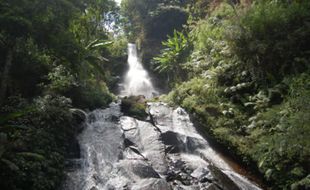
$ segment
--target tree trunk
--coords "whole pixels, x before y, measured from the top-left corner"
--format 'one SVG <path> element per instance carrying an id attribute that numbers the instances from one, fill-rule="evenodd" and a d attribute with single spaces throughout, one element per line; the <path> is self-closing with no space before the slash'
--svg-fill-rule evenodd
<path id="1" fill-rule="evenodd" d="M 13 55 L 14 48 L 12 47 L 11 46 L 8 50 L 6 57 L 5 64 L 3 70 L 1 79 L 0 94 L 0 105 L 2 105 L 3 104 L 6 97 L 5 98 L 7 91 L 9 75 L 10 70 L 12 65 Z"/>

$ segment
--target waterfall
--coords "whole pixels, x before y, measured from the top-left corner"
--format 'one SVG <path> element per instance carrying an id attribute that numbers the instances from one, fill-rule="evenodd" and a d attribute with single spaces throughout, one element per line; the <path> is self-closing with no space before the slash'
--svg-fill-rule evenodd
<path id="1" fill-rule="evenodd" d="M 66 178 L 61 190 L 163 190 L 210 189 L 235 190 L 259 190 L 260 188 L 243 176 L 235 172 L 226 161 L 211 147 L 209 142 L 198 133 L 185 110 L 181 108 L 173 108 L 164 103 L 148 103 L 148 109 L 149 119 L 143 121 L 123 115 L 120 111 L 120 101 L 111 103 L 109 108 L 103 110 L 99 109 L 88 113 L 84 129 L 78 137 L 81 153 L 81 158 L 68 160 L 72 164 L 68 164 L 66 171 Z M 147 98 L 153 97 L 153 93 L 157 93 L 152 84 L 149 76 L 139 60 L 135 44 L 128 44 L 128 59 L 129 69 L 125 79 L 124 88 L 120 95 L 126 96 L 131 95 L 143 95 Z"/>
<path id="2" fill-rule="evenodd" d="M 134 118 L 123 115 L 120 110 L 120 102 L 112 103 L 109 108 L 102 110 L 96 110 L 88 114 L 84 129 L 78 137 L 81 151 L 81 158 L 77 160 L 72 160 L 71 168 L 68 168 L 66 174 L 66 180 L 62 187 L 63 190 L 163 190 L 210 189 L 235 190 L 258 190 L 261 189 L 241 175 L 233 171 L 229 165 L 221 157 L 209 144 L 210 143 L 198 133 L 185 110 L 181 108 L 172 108 L 163 103 L 148 103 L 148 112 L 152 119 L 152 122 L 138 120 Z"/>
<path id="3" fill-rule="evenodd" d="M 143 67 L 138 55 L 137 48 L 135 44 L 130 44 L 129 42 L 128 47 L 128 59 L 129 69 L 125 77 L 125 79 L 122 85 L 123 85 L 123 89 L 120 94 L 122 96 L 138 95 L 142 95 L 146 97 L 146 98 L 150 98 L 154 96 L 157 92 L 154 88 L 150 77 L 148 73 Z"/>

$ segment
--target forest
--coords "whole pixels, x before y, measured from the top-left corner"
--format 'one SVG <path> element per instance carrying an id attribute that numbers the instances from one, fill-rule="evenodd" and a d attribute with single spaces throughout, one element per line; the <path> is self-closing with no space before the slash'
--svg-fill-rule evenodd
<path id="1" fill-rule="evenodd" d="M 143 67 L 149 72 L 155 87 L 160 93 L 146 102 L 164 102 L 173 107 L 180 106 L 188 112 L 204 133 L 208 134 L 227 154 L 260 179 L 262 189 L 288 189 L 297 190 L 310 189 L 310 12 L 310 1 L 306 0 L 122 0 L 120 4 L 112 0 L 0 0 L 0 190 L 59 190 L 65 176 L 66 160 L 79 156 L 79 146 L 76 138 L 81 131 L 81 126 L 85 120 L 84 112 L 107 108 L 111 102 L 119 101 L 119 86 L 128 68 L 127 61 L 127 43 L 136 44 Z M 139 118 L 143 117 L 145 106 L 138 103 L 131 112 Z"/>

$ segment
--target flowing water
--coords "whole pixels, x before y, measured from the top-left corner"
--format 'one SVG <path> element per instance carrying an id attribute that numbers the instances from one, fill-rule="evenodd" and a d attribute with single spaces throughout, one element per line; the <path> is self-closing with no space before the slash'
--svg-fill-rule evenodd
<path id="1" fill-rule="evenodd" d="M 150 77 L 148 73 L 143 67 L 141 63 L 140 59 L 138 55 L 137 49 L 135 44 L 128 44 L 128 59 L 129 69 L 125 77 L 125 79 L 123 83 L 123 88 L 120 94 L 122 96 L 139 95 L 143 95 L 147 98 L 150 98 L 157 94 L 157 91 L 155 90 Z"/>
<path id="2" fill-rule="evenodd" d="M 163 103 L 148 103 L 148 111 L 149 117 L 144 121 L 138 120 L 132 117 L 124 116 L 120 110 L 120 102 L 112 103 L 109 108 L 103 110 L 99 109 L 89 113 L 85 124 L 84 129 L 78 137 L 81 151 L 81 159 L 70 160 L 71 166 L 67 171 L 67 178 L 61 189 L 66 190 L 162 190 L 205 189 L 214 190 L 255 190 L 260 188 L 244 177 L 238 174 L 212 149 L 207 140 L 198 133 L 185 110 L 179 107 L 174 109 Z M 134 56 L 137 55 L 135 45 L 129 44 L 129 64 L 132 64 L 126 78 L 128 79 L 124 93 L 128 95 L 143 95 L 147 97 L 151 97 L 154 89 L 146 72 Z"/>

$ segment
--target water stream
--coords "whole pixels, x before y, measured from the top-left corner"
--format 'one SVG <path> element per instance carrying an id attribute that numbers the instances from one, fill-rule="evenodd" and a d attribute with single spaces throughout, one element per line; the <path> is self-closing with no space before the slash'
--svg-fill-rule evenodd
<path id="1" fill-rule="evenodd" d="M 81 158 L 73 160 L 71 166 L 67 172 L 67 178 L 62 189 L 67 190 L 163 190 L 203 189 L 216 190 L 255 190 L 260 188 L 249 180 L 234 171 L 196 130 L 185 110 L 181 108 L 172 108 L 164 103 L 148 103 L 148 119 L 143 121 L 123 115 L 120 110 L 120 102 L 111 103 L 110 108 L 96 110 L 88 114 L 84 129 L 78 137 L 81 150 Z M 150 98 L 156 92 L 147 73 L 143 68 L 137 57 L 135 45 L 129 44 L 129 60 L 130 68 L 127 74 L 125 87 L 122 95 L 143 95 Z"/>
<path id="2" fill-rule="evenodd" d="M 125 79 L 122 85 L 123 87 L 120 94 L 122 96 L 138 95 L 142 95 L 146 97 L 146 98 L 150 98 L 157 94 L 157 92 L 154 87 L 151 81 L 151 79 L 148 73 L 143 67 L 140 59 L 138 55 L 137 48 L 135 44 L 128 44 L 128 61 L 129 69 L 125 77 Z"/>

